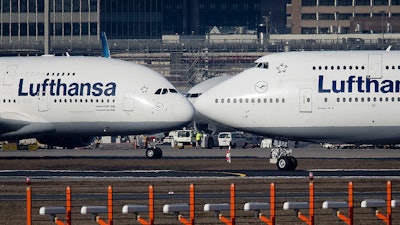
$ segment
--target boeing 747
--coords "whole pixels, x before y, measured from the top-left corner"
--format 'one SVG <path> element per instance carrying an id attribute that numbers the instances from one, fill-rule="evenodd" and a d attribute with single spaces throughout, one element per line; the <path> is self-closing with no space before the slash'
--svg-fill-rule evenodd
<path id="1" fill-rule="evenodd" d="M 383 144 L 400 143 L 400 121 L 397 117 L 400 113 L 400 51 L 338 51 L 336 52 L 292 52 L 272 54 L 262 57 L 255 61 L 254 67 L 248 69 L 202 94 L 195 102 L 197 112 L 214 121 L 244 131 L 282 140 L 291 140 L 336 143 L 371 144 Z M 281 151 L 276 153 L 278 169 L 287 170 L 295 169 L 297 163 L 295 159 L 287 154 L 288 151 Z"/>

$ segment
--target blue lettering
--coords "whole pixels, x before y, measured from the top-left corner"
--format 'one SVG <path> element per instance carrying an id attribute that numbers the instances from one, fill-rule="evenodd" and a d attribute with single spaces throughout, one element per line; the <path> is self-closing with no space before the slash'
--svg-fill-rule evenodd
<path id="1" fill-rule="evenodd" d="M 94 96 L 96 97 L 104 95 L 105 96 L 115 96 L 117 87 L 116 83 L 111 82 L 104 84 L 100 82 L 93 83 L 64 83 L 61 79 L 53 80 L 47 78 L 41 83 L 24 83 L 24 79 L 20 79 L 18 89 L 18 96 L 38 96 L 40 92 L 43 97 L 46 93 L 52 96 Z"/>
<path id="2" fill-rule="evenodd" d="M 339 84 L 340 82 L 340 86 L 338 89 L 337 83 L 339 82 L 335 81 L 332 81 L 332 88 L 334 93 L 340 93 L 345 92 L 345 81 L 340 81 Z"/>
<path id="3" fill-rule="evenodd" d="M 319 81 L 318 85 L 319 93 L 329 93 L 332 91 L 329 89 L 324 89 L 323 86 L 323 82 L 324 76 L 322 75 L 319 76 Z"/>
<path id="4" fill-rule="evenodd" d="M 79 85 L 76 83 L 71 83 L 69 86 L 68 95 L 71 96 L 75 96 L 79 95 Z"/>
<path id="5" fill-rule="evenodd" d="M 101 96 L 103 92 L 103 88 L 102 90 L 103 84 L 101 83 L 96 83 L 93 85 L 93 89 L 92 94 L 94 96 Z"/>
<path id="6" fill-rule="evenodd" d="M 18 96 L 27 96 L 28 94 L 28 93 L 23 91 L 23 84 L 24 80 L 22 79 L 20 79 L 18 92 Z"/>
<path id="7" fill-rule="evenodd" d="M 375 79 L 365 78 L 361 76 L 355 77 L 357 76 L 352 75 L 347 78 L 347 80 L 338 80 L 324 81 L 324 76 L 319 74 L 318 87 L 318 93 L 351 93 L 356 91 L 359 93 L 400 93 L 400 80 L 381 80 Z"/>
<path id="8" fill-rule="evenodd" d="M 116 84 L 113 82 L 111 82 L 106 85 L 107 89 L 104 90 L 104 95 L 107 96 L 115 96 L 116 94 Z"/>

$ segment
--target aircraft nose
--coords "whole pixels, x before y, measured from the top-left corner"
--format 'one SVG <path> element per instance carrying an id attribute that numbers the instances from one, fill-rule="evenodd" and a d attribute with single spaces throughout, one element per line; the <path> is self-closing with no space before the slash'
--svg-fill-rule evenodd
<path id="1" fill-rule="evenodd" d="M 207 93 L 204 93 L 198 97 L 194 104 L 194 107 L 196 111 L 200 116 L 204 116 L 204 117 L 208 118 L 207 103 L 208 99 L 207 98 Z"/>
<path id="2" fill-rule="evenodd" d="M 182 96 L 180 100 L 180 104 L 177 104 L 179 108 L 176 111 L 176 117 L 180 120 L 185 123 L 191 122 L 193 119 L 195 114 L 195 110 L 192 104 L 183 96 Z"/>

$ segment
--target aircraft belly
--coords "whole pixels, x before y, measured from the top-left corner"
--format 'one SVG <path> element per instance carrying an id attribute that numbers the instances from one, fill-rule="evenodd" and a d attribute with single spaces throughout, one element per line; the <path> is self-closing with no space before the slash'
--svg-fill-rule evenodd
<path id="1" fill-rule="evenodd" d="M 171 122 L 171 121 L 160 122 L 160 121 L 143 121 L 139 122 L 62 122 L 54 123 L 55 132 L 59 134 L 79 133 L 92 136 L 113 135 L 121 135 L 142 134 L 159 132 L 168 131 L 175 129 L 180 129 L 187 124 L 180 121 Z"/>
<path id="2" fill-rule="evenodd" d="M 388 126 L 348 127 L 343 126 L 339 127 L 331 127 L 256 127 L 245 127 L 239 128 L 242 130 L 255 133 L 269 137 L 273 137 L 277 138 L 282 137 L 286 137 L 293 140 L 297 140 L 318 142 L 339 143 L 360 143 L 364 144 L 375 143 L 400 143 L 400 126 Z"/>

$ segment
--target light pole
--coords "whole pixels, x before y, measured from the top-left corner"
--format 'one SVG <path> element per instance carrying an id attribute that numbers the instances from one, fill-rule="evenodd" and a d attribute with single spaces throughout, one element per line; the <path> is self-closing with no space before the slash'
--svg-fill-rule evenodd
<path id="1" fill-rule="evenodd" d="M 336 12 L 335 15 L 336 19 L 335 17 L 336 21 L 336 32 L 337 36 L 336 45 L 336 50 L 338 50 L 339 46 L 339 12 Z"/>
<path id="2" fill-rule="evenodd" d="M 384 48 L 384 17 L 385 11 L 380 11 L 381 15 L 381 29 L 382 39 L 381 50 L 385 49 Z"/>

